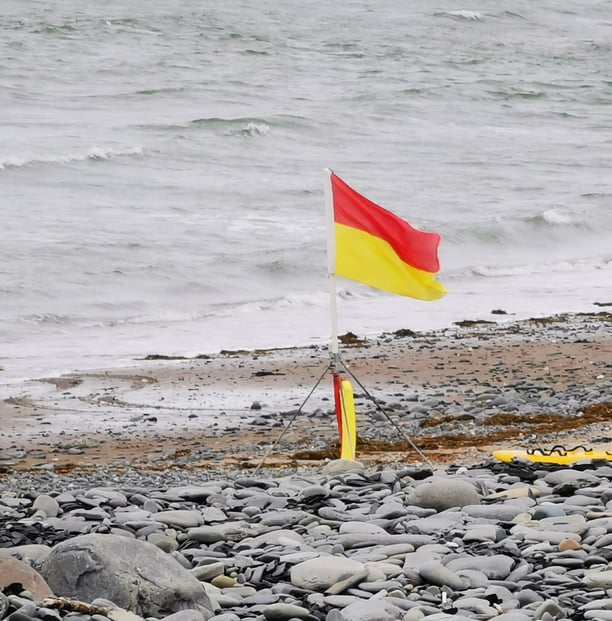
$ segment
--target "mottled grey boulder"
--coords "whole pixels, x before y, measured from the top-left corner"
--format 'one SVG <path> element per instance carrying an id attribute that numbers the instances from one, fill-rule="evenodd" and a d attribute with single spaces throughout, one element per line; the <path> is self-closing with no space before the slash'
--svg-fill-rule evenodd
<path id="1" fill-rule="evenodd" d="M 186 608 L 196 608 L 202 612 L 204 619 L 209 619 L 212 615 L 213 606 L 201 583 L 172 557 L 150 543 L 116 535 L 91 534 L 76 537 L 56 545 L 42 565 L 41 572 L 55 595 L 87 601 L 102 597 L 125 609 L 145 617 L 162 617 Z"/>
<path id="2" fill-rule="evenodd" d="M 24 562 L 35 570 L 39 570 L 41 565 L 50 553 L 52 548 L 50 546 L 42 544 L 24 544 L 26 545 L 14 546 L 3 551 Z"/>
<path id="3" fill-rule="evenodd" d="M 425 481 L 414 489 L 409 495 L 408 500 L 409 504 L 413 504 L 425 508 L 430 508 L 441 511 L 455 507 L 463 507 L 467 505 L 472 505 L 479 504 L 480 500 L 480 496 L 475 487 L 468 482 L 458 479 L 436 476 Z"/>

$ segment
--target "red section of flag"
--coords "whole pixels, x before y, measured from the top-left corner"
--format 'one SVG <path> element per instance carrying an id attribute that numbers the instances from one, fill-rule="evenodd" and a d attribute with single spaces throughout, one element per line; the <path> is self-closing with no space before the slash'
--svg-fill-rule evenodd
<path id="1" fill-rule="evenodd" d="M 438 255 L 438 248 L 441 238 L 438 233 L 424 232 L 414 228 L 409 223 L 371 201 L 354 190 L 335 174 L 331 173 L 334 209 L 334 219 L 336 223 L 361 230 L 385 241 L 390 245 L 401 260 L 414 268 L 431 273 L 436 273 L 440 270 Z"/>

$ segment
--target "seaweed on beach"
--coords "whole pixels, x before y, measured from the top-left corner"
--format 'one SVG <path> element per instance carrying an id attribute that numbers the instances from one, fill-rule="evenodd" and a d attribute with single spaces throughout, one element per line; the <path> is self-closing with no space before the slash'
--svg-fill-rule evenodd
<path id="1" fill-rule="evenodd" d="M 416 454 L 413 442 L 434 461 L 448 461 L 459 449 L 488 447 L 496 444 L 513 442 L 524 437 L 524 425 L 528 425 L 530 434 L 538 434 L 545 435 L 561 431 L 576 430 L 580 428 L 601 423 L 608 423 L 612 418 L 612 402 L 603 402 L 586 406 L 580 416 L 537 414 L 528 415 L 510 414 L 501 414 L 495 415 L 484 421 L 484 426 L 492 429 L 478 433 L 459 433 L 432 435 L 420 435 L 411 440 L 400 437 L 395 440 L 387 440 L 357 436 L 356 448 L 360 461 L 387 462 L 390 455 L 395 455 L 398 460 L 413 461 Z M 314 461 L 338 458 L 339 452 L 339 443 L 335 441 L 322 449 L 300 450 L 291 453 L 291 458 L 300 461 Z M 454 420 L 462 420 L 462 417 L 450 417 Z"/>

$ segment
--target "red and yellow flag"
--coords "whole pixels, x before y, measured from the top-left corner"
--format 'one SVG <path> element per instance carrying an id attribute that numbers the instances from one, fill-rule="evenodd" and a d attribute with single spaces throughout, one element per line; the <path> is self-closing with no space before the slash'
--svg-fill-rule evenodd
<path id="1" fill-rule="evenodd" d="M 330 172 L 333 203 L 336 253 L 334 274 L 386 291 L 427 301 L 440 299 L 447 291 L 434 277 L 439 270 L 438 249 L 441 238 L 438 233 L 423 232 L 414 228 L 407 222 L 356 192 L 334 173 Z"/>

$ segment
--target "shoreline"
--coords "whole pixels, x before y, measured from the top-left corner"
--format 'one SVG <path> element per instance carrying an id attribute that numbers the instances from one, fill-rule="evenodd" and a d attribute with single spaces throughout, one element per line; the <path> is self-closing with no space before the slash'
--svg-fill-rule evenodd
<path id="1" fill-rule="evenodd" d="M 136 361 L 135 367 L 75 373 L 23 383 L 1 402 L 0 469 L 5 475 L 39 469 L 65 472 L 94 470 L 99 467 L 162 470 L 169 468 L 210 469 L 254 469 L 282 433 L 284 437 L 266 462 L 266 467 L 298 467 L 321 464 L 335 455 L 337 436 L 326 347 L 316 345 L 304 347 L 223 352 L 195 358 Z M 592 416 L 585 407 L 612 401 L 612 314 L 604 311 L 498 323 L 467 321 L 448 329 L 419 333 L 403 330 L 363 339 L 349 334 L 341 336 L 341 358 L 354 376 L 359 440 L 356 459 L 373 464 L 422 461 L 405 439 L 412 439 L 432 463 L 473 462 L 489 457 L 493 447 L 543 442 L 611 445 L 610 414 L 605 408 Z M 547 411 L 541 392 L 554 401 L 554 395 L 567 393 L 566 400 Z M 377 410 L 362 388 L 381 403 L 396 427 Z M 526 392 L 540 401 L 516 408 Z M 491 426 L 494 415 L 507 414 L 507 418 Z"/>
<path id="2" fill-rule="evenodd" d="M 37 358 L 26 367 L 24 362 L 18 362 L 8 356 L 0 360 L 0 392 L 11 386 L 18 386 L 26 382 L 76 373 L 130 369 L 151 360 L 187 361 L 193 359 L 215 357 L 225 352 L 240 352 L 298 350 L 311 348 L 327 350 L 329 343 L 329 336 L 307 334 L 296 340 L 293 334 L 277 340 L 264 330 L 262 334 L 250 339 L 241 332 L 237 332 L 227 340 L 217 341 L 214 337 L 209 344 L 194 347 L 191 340 L 187 346 L 179 344 L 172 347 L 161 346 L 156 348 L 100 352 L 93 347 L 85 354 L 78 355 L 74 364 L 56 361 L 70 358 L 71 354 L 65 351 L 53 364 L 43 362 Z M 590 302 L 577 305 L 570 310 L 556 312 L 543 310 L 531 312 L 526 309 L 510 312 L 487 305 L 487 311 L 477 311 L 467 320 L 463 312 L 458 312 L 442 321 L 418 321 L 411 315 L 409 320 L 393 320 L 394 327 L 378 327 L 370 326 L 359 329 L 347 326 L 344 331 L 348 333 L 355 332 L 363 339 L 375 340 L 383 334 L 399 332 L 406 330 L 422 335 L 434 335 L 451 332 L 464 323 L 496 324 L 501 330 L 505 326 L 532 321 L 545 321 L 549 318 L 564 315 L 568 316 L 595 315 L 602 312 L 611 312 L 612 302 Z M 356 324 L 364 323 L 357 319 Z M 231 326 L 224 326 L 230 331 Z"/>

